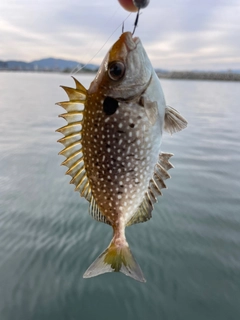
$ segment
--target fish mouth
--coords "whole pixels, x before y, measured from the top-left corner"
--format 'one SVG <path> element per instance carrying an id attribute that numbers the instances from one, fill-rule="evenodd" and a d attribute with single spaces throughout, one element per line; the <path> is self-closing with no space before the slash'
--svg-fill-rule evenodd
<path id="1" fill-rule="evenodd" d="M 139 43 L 140 39 L 137 37 L 136 37 L 132 38 L 132 39 L 136 45 Z"/>
<path id="2" fill-rule="evenodd" d="M 121 38 L 126 47 L 128 51 L 132 51 L 132 50 L 136 49 L 137 46 L 140 41 L 141 40 L 137 37 L 135 37 L 133 38 L 131 33 L 130 32 L 126 32 L 121 35 L 120 40 Z"/>

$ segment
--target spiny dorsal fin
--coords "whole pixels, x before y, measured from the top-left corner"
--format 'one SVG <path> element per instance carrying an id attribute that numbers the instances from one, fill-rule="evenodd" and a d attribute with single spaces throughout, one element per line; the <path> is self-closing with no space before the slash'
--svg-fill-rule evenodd
<path id="1" fill-rule="evenodd" d="M 168 133 L 172 134 L 176 132 L 180 131 L 187 127 L 187 122 L 185 118 L 181 116 L 179 112 L 175 109 L 169 106 L 168 105 L 165 109 L 165 121 L 164 128 Z"/>
<path id="2" fill-rule="evenodd" d="M 171 177 L 166 170 L 173 168 L 173 165 L 167 160 L 174 154 L 166 153 L 161 153 L 159 156 L 159 161 L 155 166 L 153 176 L 151 180 L 150 178 L 148 189 L 144 196 L 143 200 L 139 207 L 135 213 L 129 221 L 128 220 L 127 226 L 138 223 L 147 221 L 152 217 L 151 213 L 153 209 L 153 205 L 157 202 L 157 196 L 162 195 L 161 189 L 167 188 L 163 181 Z"/>
<path id="3" fill-rule="evenodd" d="M 93 196 L 91 196 L 89 208 L 89 214 L 96 220 L 107 224 L 111 224 L 110 223 L 106 218 L 104 215 L 102 215 L 95 201 Z"/>
<path id="4" fill-rule="evenodd" d="M 67 112 L 59 116 L 66 120 L 68 124 L 65 126 L 55 131 L 62 133 L 65 136 L 57 141 L 61 143 L 66 147 L 58 154 L 65 156 L 66 158 L 62 164 L 68 167 L 66 174 L 70 175 L 73 179 L 69 182 L 76 185 L 75 191 L 79 191 L 80 195 L 84 197 L 89 201 L 90 201 L 92 197 L 91 190 L 87 176 L 84 164 L 84 158 L 82 150 L 82 146 L 81 141 L 82 137 L 81 132 L 82 128 L 82 124 L 84 116 L 84 103 L 86 99 L 87 91 L 74 77 L 76 88 L 62 87 L 66 92 L 69 98 L 69 101 L 60 102 L 56 104 L 62 106 Z"/>

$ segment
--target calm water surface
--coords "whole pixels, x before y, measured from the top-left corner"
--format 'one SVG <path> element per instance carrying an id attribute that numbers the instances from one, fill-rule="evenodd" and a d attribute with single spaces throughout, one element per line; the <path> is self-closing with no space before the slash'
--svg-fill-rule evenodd
<path id="1" fill-rule="evenodd" d="M 56 116 L 63 111 L 53 103 L 67 99 L 64 92 L 59 88 L 60 84 L 72 86 L 73 82 L 70 76 L 59 74 L 7 73 L 0 72 L 0 113 L 1 117 L 0 136 L 0 320 L 64 320 L 89 319 L 120 320 L 124 319 L 199 320 L 240 320 L 240 83 L 161 80 L 168 104 L 179 110 L 189 121 L 188 129 L 172 136 L 165 134 L 162 150 L 176 154 L 171 160 L 175 167 L 171 172 L 172 179 L 167 181 L 168 188 L 156 206 L 152 219 L 148 222 L 127 228 L 127 235 L 131 248 L 145 275 L 147 283 L 143 284 L 117 273 L 107 274 L 91 279 L 83 279 L 82 275 L 91 262 L 105 249 L 111 239 L 112 232 L 109 226 L 94 221 L 88 214 L 88 203 L 73 191 L 74 187 L 68 184 L 70 177 L 64 175 L 66 168 L 59 165 L 64 159 L 56 154 L 62 149 L 55 141 L 62 136 L 54 131 L 65 123 Z M 93 75 L 81 75 L 77 78 L 88 87 Z"/>

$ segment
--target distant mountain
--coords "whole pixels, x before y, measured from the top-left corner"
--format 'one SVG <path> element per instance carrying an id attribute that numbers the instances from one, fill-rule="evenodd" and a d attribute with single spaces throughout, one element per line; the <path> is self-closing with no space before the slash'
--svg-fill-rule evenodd
<path id="1" fill-rule="evenodd" d="M 92 64 L 87 64 L 86 66 L 82 63 L 77 61 L 61 59 L 51 58 L 36 60 L 30 62 L 10 60 L 8 61 L 0 61 L 0 70 L 21 71 L 40 71 L 61 72 L 65 72 L 69 73 L 72 71 L 76 72 L 78 70 L 85 72 L 95 72 L 98 70 L 99 66 Z M 160 78 L 181 79 L 194 79 L 217 80 L 240 81 L 240 69 L 233 69 L 214 71 L 209 70 L 209 71 L 194 70 L 190 71 L 171 71 L 163 69 L 156 69 L 157 74 Z"/>
<path id="2" fill-rule="evenodd" d="M 59 70 L 63 70 L 68 68 L 72 69 L 78 66 L 82 67 L 82 64 L 78 62 L 70 60 L 59 59 L 51 58 L 44 58 L 46 59 L 37 60 L 30 62 L 36 67 L 39 69 L 48 69 Z"/>
<path id="3" fill-rule="evenodd" d="M 11 60 L 9 61 L 0 61 L 2 62 L 0 63 L 5 65 L 5 68 L 3 69 L 18 70 L 29 70 L 33 68 L 33 65 L 30 63 L 25 62 L 23 61 L 19 61 Z"/>
<path id="4" fill-rule="evenodd" d="M 86 66 L 82 63 L 75 61 L 62 59 L 50 58 L 44 58 L 46 59 L 35 60 L 31 62 L 17 61 L 13 60 L 7 61 L 0 61 L 0 70 L 13 70 L 34 71 L 58 71 L 62 72 L 66 71 L 69 72 L 74 69 L 83 67 L 83 71 L 97 71 L 99 66 L 92 64 L 90 64 Z"/>

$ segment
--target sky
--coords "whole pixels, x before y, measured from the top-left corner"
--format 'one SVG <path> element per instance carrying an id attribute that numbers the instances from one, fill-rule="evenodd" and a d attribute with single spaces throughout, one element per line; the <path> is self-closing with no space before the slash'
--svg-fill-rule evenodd
<path id="1" fill-rule="evenodd" d="M 132 31 L 136 13 L 130 14 L 121 7 L 117 0 L 24 0 L 0 1 L 0 60 L 21 60 L 29 62 L 35 60 L 51 57 L 60 58 L 86 63 L 100 64 L 107 51 L 121 34 L 122 24 L 124 19 L 125 31 Z M 135 35 L 141 39 L 144 46 L 154 67 L 169 70 L 215 70 L 240 69 L 240 0 L 151 0 L 149 6 L 141 11 L 139 22 Z"/>

